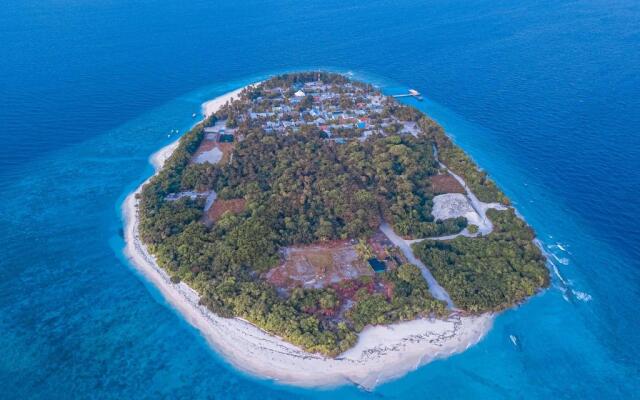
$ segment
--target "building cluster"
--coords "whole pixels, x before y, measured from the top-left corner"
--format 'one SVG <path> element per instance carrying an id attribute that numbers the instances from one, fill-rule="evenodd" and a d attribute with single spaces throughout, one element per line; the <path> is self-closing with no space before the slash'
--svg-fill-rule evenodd
<path id="1" fill-rule="evenodd" d="M 329 84 L 319 81 L 313 81 L 287 88 L 280 87 L 264 88 L 257 88 L 249 106 L 243 115 L 234 116 L 238 123 L 246 122 L 250 126 L 260 126 L 266 133 L 285 134 L 298 131 L 305 126 L 317 128 L 325 134 L 328 139 L 340 142 L 350 138 L 358 138 L 363 139 L 373 134 L 403 133 L 418 134 L 415 122 L 399 120 L 385 109 L 395 101 L 375 91 L 371 86 L 348 84 Z"/>

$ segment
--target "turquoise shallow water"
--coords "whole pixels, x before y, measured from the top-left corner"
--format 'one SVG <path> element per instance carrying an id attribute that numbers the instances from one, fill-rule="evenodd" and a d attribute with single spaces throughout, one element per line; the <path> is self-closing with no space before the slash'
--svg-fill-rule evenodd
<path id="1" fill-rule="evenodd" d="M 188 6 L 163 0 L 151 4 L 138 2 L 37 2 L 10 0 L 0 7 L 0 138 L 0 238 L 3 250 L 0 264 L 0 398 L 398 398 L 606 398 L 635 397 L 640 389 L 638 325 L 640 235 L 637 226 L 640 186 L 640 81 L 635 71 L 640 53 L 640 11 L 634 2 L 378 2 L 363 4 L 251 1 L 242 6 L 196 1 Z M 433 116 L 500 184 L 538 234 L 557 270 L 551 288 L 522 306 L 501 315 L 485 340 L 465 353 L 433 363 L 369 393 L 350 387 L 328 390 L 304 390 L 251 378 L 230 368 L 122 257 L 120 206 L 126 195 L 152 173 L 147 156 L 175 138 L 167 136 L 173 129 L 188 130 L 201 102 L 276 72 L 327 66 L 379 85 L 389 94 L 415 87 L 427 94 L 424 103 L 411 103 Z M 516 349 L 508 339 L 517 334 L 521 345 Z"/>

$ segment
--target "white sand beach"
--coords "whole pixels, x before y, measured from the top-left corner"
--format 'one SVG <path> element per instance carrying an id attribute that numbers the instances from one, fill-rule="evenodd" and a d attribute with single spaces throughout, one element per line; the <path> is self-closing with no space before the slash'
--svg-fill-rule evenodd
<path id="1" fill-rule="evenodd" d="M 233 100 L 237 98 L 244 88 L 244 87 L 235 90 L 224 95 L 208 101 L 202 104 L 201 111 L 204 117 L 208 117 L 214 113 L 222 106 L 228 101 Z"/>
<path id="2" fill-rule="evenodd" d="M 306 387 L 319 386 L 333 386 L 350 383 L 369 389 L 381 383 L 401 376 L 433 360 L 462 352 L 482 339 L 493 323 L 493 316 L 489 314 L 472 317 L 453 315 L 446 320 L 422 319 L 385 326 L 369 326 L 360 334 L 357 345 L 334 359 L 309 353 L 238 318 L 221 318 L 199 304 L 199 295 L 184 283 L 174 284 L 149 253 L 139 238 L 136 194 L 140 188 L 128 196 L 123 205 L 126 244 L 125 253 L 141 274 L 158 288 L 169 303 L 191 324 L 198 329 L 216 351 L 235 367 L 254 375 L 283 383 Z M 203 115 L 209 115 L 228 100 L 239 93 L 239 89 L 203 104 Z M 177 141 L 155 153 L 150 160 L 157 171 L 177 146 Z"/>
<path id="3" fill-rule="evenodd" d="M 241 88 L 237 89 L 222 96 L 217 97 L 202 104 L 201 111 L 205 118 L 216 112 L 216 111 L 228 101 L 236 99 L 238 96 L 246 87 L 259 85 L 263 81 L 259 81 Z"/>

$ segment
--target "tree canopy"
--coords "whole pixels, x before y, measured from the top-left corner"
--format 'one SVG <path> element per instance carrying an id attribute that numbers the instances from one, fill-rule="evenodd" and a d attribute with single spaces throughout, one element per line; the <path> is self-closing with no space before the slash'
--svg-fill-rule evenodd
<path id="1" fill-rule="evenodd" d="M 533 231 L 511 210 L 503 211 L 489 210 L 487 214 L 494 224 L 494 230 L 485 237 L 472 238 L 461 236 L 448 241 L 428 240 L 413 245 L 416 256 L 429 266 L 431 272 L 439 283 L 448 292 L 456 306 L 471 312 L 499 311 L 521 302 L 549 284 L 549 276 L 541 250 L 535 245 Z"/>

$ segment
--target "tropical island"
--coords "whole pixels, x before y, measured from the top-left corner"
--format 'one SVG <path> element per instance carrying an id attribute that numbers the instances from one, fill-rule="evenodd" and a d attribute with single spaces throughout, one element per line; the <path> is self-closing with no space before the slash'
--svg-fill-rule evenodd
<path id="1" fill-rule="evenodd" d="M 368 388 L 402 374 L 430 360 L 465 350 L 488 331 L 494 314 L 521 303 L 549 285 L 549 274 L 532 230 L 516 213 L 501 190 L 445 133 L 437 123 L 419 111 L 379 92 L 374 86 L 324 71 L 281 75 L 247 87 L 204 105 L 205 118 L 155 159 L 158 172 L 125 201 L 127 252 L 134 262 L 229 361 L 241 369 L 285 382 L 307 386 L 353 382 Z"/>

